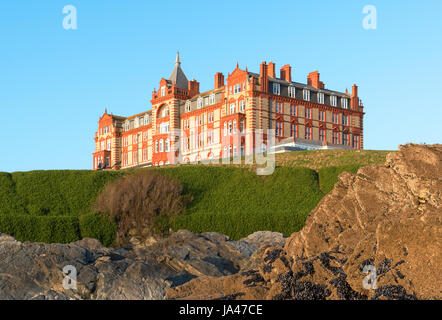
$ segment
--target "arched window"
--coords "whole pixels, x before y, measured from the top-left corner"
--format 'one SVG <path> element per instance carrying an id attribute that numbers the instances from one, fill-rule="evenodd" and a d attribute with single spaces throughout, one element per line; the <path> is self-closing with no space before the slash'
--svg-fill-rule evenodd
<path id="1" fill-rule="evenodd" d="M 227 146 L 225 146 L 223 150 L 223 157 L 227 157 Z"/>
<path id="2" fill-rule="evenodd" d="M 233 133 L 236 133 L 236 127 L 237 123 L 236 120 L 233 120 Z"/>
<path id="3" fill-rule="evenodd" d="M 228 135 L 227 134 L 227 124 L 228 123 L 224 122 L 224 136 Z"/>
<path id="4" fill-rule="evenodd" d="M 169 110 L 168 106 L 165 106 L 162 108 L 161 117 L 165 117 L 169 115 Z"/>
<path id="5" fill-rule="evenodd" d="M 165 152 L 169 152 L 169 139 L 166 139 L 165 142 L 165 147 L 164 145 Z"/>
<path id="6" fill-rule="evenodd" d="M 228 129 L 229 127 L 229 134 L 232 134 L 232 123 L 229 119 Z"/>
<path id="7" fill-rule="evenodd" d="M 160 139 L 159 142 L 159 152 L 163 152 L 163 139 Z"/>
<path id="8" fill-rule="evenodd" d="M 155 141 L 155 152 L 158 153 L 158 141 L 159 140 Z"/>

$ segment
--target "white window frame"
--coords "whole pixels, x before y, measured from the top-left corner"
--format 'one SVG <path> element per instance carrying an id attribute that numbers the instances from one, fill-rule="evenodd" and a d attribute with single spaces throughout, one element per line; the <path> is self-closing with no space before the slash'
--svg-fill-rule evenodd
<path id="1" fill-rule="evenodd" d="M 303 89 L 303 99 L 306 101 L 310 101 L 310 90 L 308 89 Z"/>
<path id="2" fill-rule="evenodd" d="M 278 95 L 280 95 L 280 84 L 275 82 L 273 84 L 273 94 Z"/>
<path id="3" fill-rule="evenodd" d="M 341 107 L 345 109 L 348 109 L 348 99 L 346 98 L 341 98 Z"/>
<path id="4" fill-rule="evenodd" d="M 231 103 L 230 106 L 230 114 L 234 114 L 235 112 L 236 107 L 236 103 Z"/>
<path id="5" fill-rule="evenodd" d="M 324 93 L 320 92 L 318 92 L 317 95 L 318 99 L 318 103 L 323 104 L 324 104 L 324 98 L 325 100 L 324 95 Z"/>
<path id="6" fill-rule="evenodd" d="M 336 107 L 337 105 L 337 96 L 333 95 L 331 95 L 330 98 L 330 105 Z"/>
<path id="7" fill-rule="evenodd" d="M 209 97 L 209 104 L 211 105 L 215 104 L 215 95 L 213 92 Z"/>
<path id="8" fill-rule="evenodd" d="M 244 112 L 245 110 L 245 100 L 243 99 L 244 100 L 240 100 L 239 103 L 239 110 L 240 112 Z"/>
<path id="9" fill-rule="evenodd" d="M 288 93 L 289 97 L 294 98 L 295 98 L 296 94 L 296 88 L 293 86 L 289 86 L 288 89 Z"/>
<path id="10" fill-rule="evenodd" d="M 165 91 L 165 86 L 161 87 L 161 96 L 165 96 L 166 89 Z"/>
<path id="11" fill-rule="evenodd" d="M 201 97 L 200 96 L 197 100 L 197 109 L 199 109 L 203 107 L 203 98 Z"/>

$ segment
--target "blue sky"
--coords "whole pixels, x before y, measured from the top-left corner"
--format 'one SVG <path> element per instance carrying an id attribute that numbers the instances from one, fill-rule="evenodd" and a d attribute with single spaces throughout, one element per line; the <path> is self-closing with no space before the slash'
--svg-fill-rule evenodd
<path id="1" fill-rule="evenodd" d="M 356 83 L 365 106 L 365 149 L 395 149 L 400 144 L 409 142 L 441 143 L 441 65 L 442 1 L 353 0 L 321 1 L 191 1 L 88 1 L 60 0 L 30 1 L 0 1 L 0 86 L 1 136 L 0 171 L 21 171 L 39 169 L 88 169 L 92 167 L 93 138 L 98 119 L 106 108 L 115 114 L 126 116 L 150 109 L 151 92 L 162 77 L 168 77 L 173 68 L 176 51 L 180 51 L 182 67 L 188 78 L 200 81 L 201 92 L 212 88 L 216 72 L 230 73 L 238 61 L 241 68 L 257 72 L 262 61 L 275 61 L 277 70 L 286 63 L 292 64 L 292 79 L 304 83 L 309 72 L 319 70 L 326 88 L 343 91 Z M 70 4 L 77 8 L 78 30 L 63 29 L 63 7 Z M 377 30 L 365 30 L 362 26 L 364 5 L 374 5 L 377 10 Z"/>

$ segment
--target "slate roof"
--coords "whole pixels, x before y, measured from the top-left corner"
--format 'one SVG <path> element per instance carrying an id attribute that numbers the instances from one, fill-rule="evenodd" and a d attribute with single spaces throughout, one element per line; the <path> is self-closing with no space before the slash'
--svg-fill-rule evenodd
<path id="1" fill-rule="evenodd" d="M 182 89 L 188 89 L 188 80 L 186 76 L 181 68 L 181 64 L 179 56 L 179 52 L 178 52 L 176 57 L 175 66 L 168 80 L 176 83 L 176 86 Z"/>

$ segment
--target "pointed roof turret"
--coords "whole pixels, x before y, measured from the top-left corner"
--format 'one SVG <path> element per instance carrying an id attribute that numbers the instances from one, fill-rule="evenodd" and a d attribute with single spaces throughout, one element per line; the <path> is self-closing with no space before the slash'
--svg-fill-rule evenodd
<path id="1" fill-rule="evenodd" d="M 177 54 L 175 62 L 175 66 L 168 80 L 174 82 L 177 87 L 184 89 L 188 89 L 188 80 L 186 76 L 181 68 L 181 63 L 178 51 Z"/>

